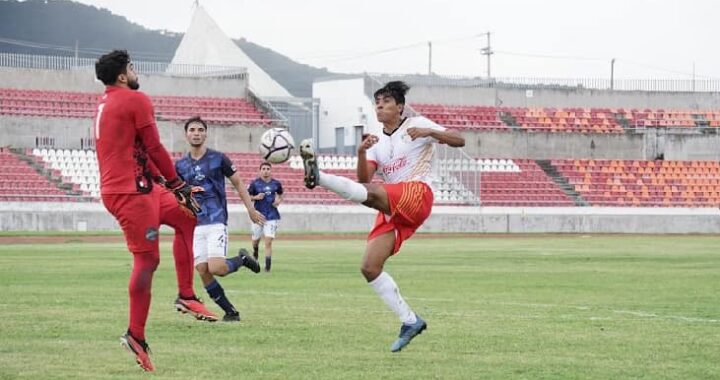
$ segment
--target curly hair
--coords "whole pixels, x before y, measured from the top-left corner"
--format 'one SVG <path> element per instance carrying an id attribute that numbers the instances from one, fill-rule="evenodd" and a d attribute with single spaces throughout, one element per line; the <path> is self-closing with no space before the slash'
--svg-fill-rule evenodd
<path id="1" fill-rule="evenodd" d="M 130 57 L 126 50 L 113 50 L 113 51 L 102 56 L 95 62 L 95 70 L 96 76 L 104 85 L 111 85 L 115 83 L 120 74 L 127 74 L 127 64 L 131 62 Z"/>

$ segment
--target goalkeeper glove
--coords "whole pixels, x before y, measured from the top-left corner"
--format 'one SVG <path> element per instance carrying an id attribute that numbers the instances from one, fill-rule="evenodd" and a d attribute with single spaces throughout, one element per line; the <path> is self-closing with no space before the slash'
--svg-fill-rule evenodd
<path id="1" fill-rule="evenodd" d="M 191 186 L 178 177 L 175 179 L 166 183 L 165 186 L 174 193 L 181 211 L 190 217 L 195 218 L 197 214 L 201 211 L 201 206 L 194 197 L 194 193 L 203 191 L 201 187 L 195 186 Z"/>

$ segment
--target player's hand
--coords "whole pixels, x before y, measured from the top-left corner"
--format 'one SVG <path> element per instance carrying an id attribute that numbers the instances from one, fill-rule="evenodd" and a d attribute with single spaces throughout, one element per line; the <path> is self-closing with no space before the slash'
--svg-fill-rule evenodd
<path id="1" fill-rule="evenodd" d="M 407 134 L 412 138 L 410 139 L 414 140 L 418 138 L 426 137 L 430 136 L 433 130 L 429 128 L 424 128 L 412 127 L 407 129 Z"/>
<path id="2" fill-rule="evenodd" d="M 201 206 L 194 197 L 194 193 L 200 192 L 204 191 L 202 187 L 196 186 L 191 186 L 185 182 L 178 178 L 168 183 L 165 186 L 174 193 L 181 211 L 190 217 L 195 218 L 197 214 L 201 211 Z"/>
<path id="3" fill-rule="evenodd" d="M 256 195 L 256 200 L 263 200 L 265 197 L 265 193 L 260 193 Z"/>
<path id="4" fill-rule="evenodd" d="M 363 140 L 359 147 L 358 148 L 358 152 L 360 153 L 364 153 L 379 141 L 379 139 L 376 135 L 368 134 Z"/>
<path id="5" fill-rule="evenodd" d="M 248 212 L 249 216 L 253 223 L 260 225 L 264 225 L 266 221 L 265 217 L 258 211 L 256 210 L 251 210 Z"/>

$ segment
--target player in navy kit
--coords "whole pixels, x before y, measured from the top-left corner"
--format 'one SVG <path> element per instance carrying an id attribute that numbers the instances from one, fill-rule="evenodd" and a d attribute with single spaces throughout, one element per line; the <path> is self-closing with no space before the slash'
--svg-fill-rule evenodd
<path id="1" fill-rule="evenodd" d="M 239 321 L 241 316 L 226 296 L 223 289 L 214 276 L 224 276 L 234 272 L 244 265 L 256 273 L 260 273 L 260 267 L 256 260 L 249 256 L 245 249 L 241 249 L 235 257 L 227 258 L 227 222 L 228 216 L 225 186 L 225 178 L 229 178 L 243 202 L 253 223 L 264 224 L 266 219 L 254 208 L 240 175 L 228 157 L 224 154 L 206 147 L 207 125 L 201 118 L 196 117 L 187 121 L 185 125 L 186 138 L 190 146 L 190 152 L 174 164 L 179 175 L 189 184 L 202 187 L 203 191 L 196 193 L 196 198 L 203 209 L 197 215 L 197 224 L 194 235 L 194 263 L 208 294 L 225 312 L 223 321 Z"/>
<path id="2" fill-rule="evenodd" d="M 271 170 L 271 164 L 267 162 L 263 162 L 260 166 L 260 176 L 253 181 L 249 186 L 248 191 L 254 201 L 254 207 L 266 218 L 266 223 L 262 225 L 255 223 L 252 227 L 252 233 L 253 255 L 256 260 L 258 259 L 259 241 L 264 235 L 265 239 L 265 271 L 270 273 L 272 261 L 272 243 L 277 231 L 280 215 L 277 207 L 282 201 L 283 188 L 281 183 L 272 177 Z"/>

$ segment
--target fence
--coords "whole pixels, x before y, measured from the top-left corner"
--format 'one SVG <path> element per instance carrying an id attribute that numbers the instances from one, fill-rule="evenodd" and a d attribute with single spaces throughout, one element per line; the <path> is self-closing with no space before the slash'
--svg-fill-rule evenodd
<path id="1" fill-rule="evenodd" d="M 215 78 L 244 79 L 248 76 L 245 68 L 239 67 L 183 64 L 173 64 L 165 62 L 133 61 L 135 69 L 139 74 L 148 75 L 159 75 L 183 77 L 210 77 Z M 60 56 L 52 56 L 6 53 L 0 53 L 0 67 L 52 70 L 94 70 L 95 58 L 87 58 Z"/>
<path id="2" fill-rule="evenodd" d="M 563 89 L 567 90 L 588 89 L 623 91 L 669 92 L 720 92 L 720 80 L 716 79 L 616 79 L 612 80 L 605 78 L 553 78 L 531 77 L 505 77 L 491 78 L 429 75 L 377 74 L 369 74 L 376 83 L 385 83 L 392 80 L 402 80 L 412 85 L 462 87 L 512 88 L 525 89 Z"/>

